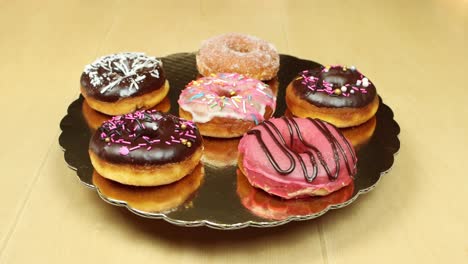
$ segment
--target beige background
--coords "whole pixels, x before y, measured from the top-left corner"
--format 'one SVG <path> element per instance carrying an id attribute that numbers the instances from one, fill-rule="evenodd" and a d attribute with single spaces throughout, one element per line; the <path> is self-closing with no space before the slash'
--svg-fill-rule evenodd
<path id="1" fill-rule="evenodd" d="M 0 109 L 2 113 L 0 161 L 2 172 L 0 179 L 0 263 L 154 263 L 161 261 L 168 263 L 243 262 L 298 263 L 468 263 L 467 156 L 468 136 L 467 78 L 468 66 L 468 0 L 408 1 L 202 1 L 14 1 L 0 0 Z M 58 145 L 59 122 L 66 112 L 67 105 L 78 96 L 78 80 L 84 65 L 101 55 L 121 51 L 141 51 L 160 56 L 183 51 L 196 51 L 203 39 L 217 34 L 232 31 L 252 34 L 273 42 L 280 52 L 328 64 L 354 64 L 373 80 L 385 102 L 392 107 L 401 128 L 401 150 L 392 171 L 382 179 L 376 189 L 346 208 L 328 213 L 319 219 L 268 229 L 251 228 L 230 232 L 225 232 L 201 228 L 180 228 L 161 221 L 145 220 L 101 201 L 94 192 L 82 186 L 73 172 L 65 164 L 62 151 Z"/>

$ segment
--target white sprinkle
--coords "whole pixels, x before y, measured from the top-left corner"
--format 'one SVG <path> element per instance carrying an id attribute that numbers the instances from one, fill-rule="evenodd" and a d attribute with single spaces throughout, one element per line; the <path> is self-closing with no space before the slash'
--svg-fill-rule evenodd
<path id="1" fill-rule="evenodd" d="M 156 78 L 159 78 L 159 71 L 156 69 L 150 72 L 151 77 L 152 76 Z"/>
<path id="2" fill-rule="evenodd" d="M 138 82 L 146 78 L 146 75 L 141 75 L 136 78 L 135 79 L 136 82 Z"/>
<path id="3" fill-rule="evenodd" d="M 246 105 L 245 100 L 241 101 L 243 102 L 243 112 L 246 113 Z"/>
<path id="4" fill-rule="evenodd" d="M 137 90 L 137 86 L 136 88 L 135 84 L 133 80 L 132 81 L 130 84 L 130 89 L 132 89 Z"/>
<path id="5" fill-rule="evenodd" d="M 363 88 L 364 87 L 368 87 L 369 85 L 369 80 L 367 78 L 363 78 L 362 81 Z"/>
<path id="6" fill-rule="evenodd" d="M 231 98 L 232 103 L 237 107 L 235 108 L 239 108 L 239 107 L 233 98 Z"/>
<path id="7" fill-rule="evenodd" d="M 356 83 L 357 86 L 360 86 L 362 82 L 361 80 L 357 80 Z"/>
<path id="8" fill-rule="evenodd" d="M 347 91 L 347 87 L 346 86 L 342 86 L 341 89 L 342 92 L 346 92 Z"/>
<path id="9" fill-rule="evenodd" d="M 355 92 L 352 88 L 350 91 L 351 94 L 354 94 Z"/>
<path id="10" fill-rule="evenodd" d="M 356 71 L 356 67 L 353 65 L 349 67 L 350 69 L 354 71 L 355 69 Z"/>

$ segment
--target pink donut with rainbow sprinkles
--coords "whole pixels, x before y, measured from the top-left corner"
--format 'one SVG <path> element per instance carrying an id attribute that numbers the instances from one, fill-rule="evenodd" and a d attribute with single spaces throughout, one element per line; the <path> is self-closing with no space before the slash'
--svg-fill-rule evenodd
<path id="1" fill-rule="evenodd" d="M 224 138 L 229 138 L 240 137 L 251 128 L 272 116 L 276 107 L 276 98 L 273 92 L 268 85 L 258 80 L 246 77 L 243 75 L 235 73 L 219 73 L 206 77 L 200 78 L 189 83 L 181 93 L 178 101 L 180 117 L 191 120 L 197 124 L 202 135 L 211 137 Z"/>

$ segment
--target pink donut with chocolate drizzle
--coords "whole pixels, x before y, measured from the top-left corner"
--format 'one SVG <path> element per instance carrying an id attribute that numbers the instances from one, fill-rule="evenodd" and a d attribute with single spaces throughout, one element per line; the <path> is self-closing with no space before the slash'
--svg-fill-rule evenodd
<path id="1" fill-rule="evenodd" d="M 222 73 L 200 78 L 188 84 L 186 88 L 182 91 L 178 101 L 179 105 L 179 115 L 183 118 L 194 121 L 198 126 L 202 135 L 221 138 L 227 138 L 240 137 L 251 128 L 263 121 L 271 117 L 276 107 L 276 98 L 269 86 L 258 80 L 246 77 L 236 73 Z"/>
<path id="2" fill-rule="evenodd" d="M 91 138 L 89 149 L 91 161 L 95 170 L 104 177 L 127 185 L 144 186 L 154 186 L 166 184 L 176 181 L 189 174 L 199 162 L 201 157 L 203 148 L 201 135 L 194 123 L 169 114 L 165 114 L 154 110 L 144 110 L 120 116 L 116 116 L 109 120 L 104 122 Z"/>
<path id="3" fill-rule="evenodd" d="M 321 120 L 308 118 L 307 119 L 282 117 L 268 120 L 250 130 L 241 140 L 238 147 L 239 151 L 239 167 L 252 185 L 274 195 L 287 199 L 311 196 L 323 196 L 349 185 L 353 180 L 356 170 L 357 157 L 353 148 L 346 138 L 333 126 Z"/>

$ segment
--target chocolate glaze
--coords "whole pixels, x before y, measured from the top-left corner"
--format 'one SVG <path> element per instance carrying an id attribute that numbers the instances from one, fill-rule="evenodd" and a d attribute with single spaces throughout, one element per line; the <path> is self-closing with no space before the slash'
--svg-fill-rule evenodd
<path id="1" fill-rule="evenodd" d="M 193 154 L 202 144 L 202 140 L 197 128 L 192 122 L 184 120 L 172 115 L 163 113 L 156 111 L 149 111 L 145 110 L 122 116 L 118 116 L 104 123 L 95 133 L 91 139 L 89 149 L 102 159 L 112 163 L 125 164 L 150 165 L 160 165 L 168 163 L 174 163 L 182 161 Z M 126 147 L 129 152 L 121 149 Z"/>
<path id="2" fill-rule="evenodd" d="M 162 88 L 166 80 L 165 74 L 160 61 L 152 57 L 149 57 L 141 53 L 120 53 L 103 57 L 99 59 L 87 66 L 81 76 L 80 81 L 81 85 L 84 89 L 87 95 L 101 101 L 108 102 L 115 102 L 126 97 L 139 96 Z M 118 67 L 116 64 L 123 63 L 124 67 Z M 92 82 L 95 78 L 99 78 L 99 82 Z M 114 81 L 116 85 L 111 85 Z M 97 77 L 92 75 L 96 73 Z"/>
<path id="3" fill-rule="evenodd" d="M 298 159 L 305 178 L 308 182 L 312 182 L 318 175 L 318 162 L 324 168 L 330 181 L 335 181 L 338 177 L 340 169 L 340 159 L 343 158 L 349 175 L 352 176 L 356 174 L 356 168 L 353 164 L 357 163 L 357 157 L 352 147 L 342 134 L 337 130 L 342 140 L 345 144 L 348 152 L 351 153 L 352 160 L 348 160 L 346 153 L 343 147 L 324 122 L 318 119 L 307 118 L 325 137 L 332 147 L 333 153 L 333 159 L 335 163 L 336 169 L 334 174 L 331 172 L 327 163 L 328 158 L 323 156 L 322 152 L 312 144 L 305 141 L 298 124 L 293 118 L 286 117 L 282 117 L 288 128 L 291 145 L 287 145 L 281 132 L 270 121 L 266 121 L 260 124 L 272 139 L 275 144 L 288 158 L 290 165 L 287 169 L 282 169 L 278 164 L 263 140 L 261 131 L 254 128 L 246 133 L 255 136 L 261 148 L 267 156 L 268 159 L 277 172 L 283 175 L 289 174 L 296 168 L 296 163 L 292 155 Z M 302 158 L 294 149 L 294 133 L 298 137 L 300 141 L 307 149 L 303 153 L 307 154 L 313 167 L 313 171 L 311 173 L 307 171 L 306 164 Z"/>
<path id="4" fill-rule="evenodd" d="M 366 77 L 357 70 L 355 69 L 349 69 L 343 70 L 343 66 L 334 66 L 328 69 L 322 66 L 310 70 L 304 71 L 293 81 L 292 86 L 294 93 L 311 104 L 320 107 L 340 108 L 344 107 L 359 108 L 366 106 L 373 101 L 376 95 L 376 88 L 370 81 L 368 86 L 356 85 L 356 82 Z M 323 81 L 333 84 L 333 89 L 340 88 L 345 85 L 348 92 L 354 87 L 358 89 L 353 93 L 347 93 L 348 96 L 332 94 L 321 91 L 326 89 Z M 309 77 L 312 76 L 318 78 L 315 82 L 306 82 L 303 77 Z M 364 93 L 361 89 L 365 89 Z"/>

